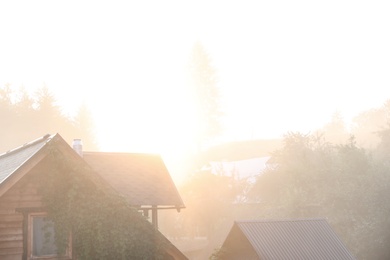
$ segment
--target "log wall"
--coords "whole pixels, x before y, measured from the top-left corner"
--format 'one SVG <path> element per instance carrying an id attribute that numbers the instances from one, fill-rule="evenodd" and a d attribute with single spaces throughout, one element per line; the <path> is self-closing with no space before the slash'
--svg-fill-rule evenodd
<path id="1" fill-rule="evenodd" d="M 9 189 L 4 195 L 0 197 L 0 260 L 19 260 L 23 259 L 23 215 L 19 209 L 28 208 L 42 207 L 41 197 L 38 195 L 37 186 L 27 181 L 27 178 L 22 178 L 19 182 Z"/>

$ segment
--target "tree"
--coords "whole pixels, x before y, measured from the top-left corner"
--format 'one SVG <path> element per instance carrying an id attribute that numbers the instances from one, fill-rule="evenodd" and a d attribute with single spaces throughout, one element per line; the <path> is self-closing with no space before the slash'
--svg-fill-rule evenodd
<path id="1" fill-rule="evenodd" d="M 96 143 L 94 129 L 94 124 L 90 110 L 88 108 L 84 102 L 79 108 L 78 112 L 74 120 L 74 125 L 78 134 L 77 137 L 78 138 L 82 139 L 83 145 L 87 150 L 94 150 L 98 148 L 97 141 Z"/>
<path id="2" fill-rule="evenodd" d="M 330 142 L 334 143 L 335 144 L 339 144 L 343 143 L 348 140 L 349 134 L 342 116 L 339 112 L 337 112 L 333 114 L 333 115 L 330 122 L 325 125 L 320 131 L 323 131 L 324 135 L 324 138 Z"/>
<path id="3" fill-rule="evenodd" d="M 352 133 L 356 138 L 357 142 L 367 148 L 373 149 L 377 146 L 380 141 L 380 138 L 377 133 L 384 128 L 390 123 L 390 100 L 387 100 L 382 106 L 365 111 L 356 116 L 353 120 L 353 124 Z"/>
<path id="4" fill-rule="evenodd" d="M 47 133 L 51 133 L 60 132 L 66 127 L 70 126 L 70 120 L 63 115 L 60 108 L 56 103 L 57 101 L 53 94 L 49 90 L 47 86 L 44 86 L 37 90 L 36 95 L 37 117 L 37 121 L 41 127 L 41 129 Z"/>
<path id="5" fill-rule="evenodd" d="M 10 87 L 10 84 L 0 88 L 0 116 L 1 120 L 0 135 L 0 151 L 5 151 L 46 134 L 51 134 L 60 133 L 69 143 L 75 138 L 85 138 L 85 144 L 88 149 L 96 149 L 97 147 L 93 130 L 93 123 L 92 118 L 86 106 L 81 106 L 78 115 L 74 118 L 67 117 L 63 114 L 61 109 L 58 105 L 55 97 L 46 86 L 40 88 L 33 95 L 29 95 L 22 87 L 18 91 Z"/>
<path id="6" fill-rule="evenodd" d="M 216 70 L 212 67 L 210 58 L 202 44 L 198 42 L 194 46 L 191 54 L 189 70 L 190 70 L 190 78 L 192 86 L 196 113 L 195 117 L 196 123 L 196 139 L 199 152 L 203 146 L 221 133 L 222 129 L 220 119 L 222 114 L 220 110 L 219 103 L 220 93 L 217 84 Z"/>
<path id="7" fill-rule="evenodd" d="M 180 188 L 180 193 L 186 203 L 186 210 L 181 213 L 181 220 L 185 222 L 182 226 L 187 228 L 181 233 L 191 236 L 197 236 L 210 237 L 231 214 L 232 205 L 236 198 L 241 193 L 242 185 L 231 176 L 221 176 L 214 174 L 207 170 L 195 174 L 184 183 Z"/>
<path id="8" fill-rule="evenodd" d="M 285 136 L 283 148 L 274 152 L 272 159 L 273 167 L 269 167 L 264 174 L 260 176 L 251 191 L 250 196 L 259 202 L 260 206 L 255 210 L 254 215 L 260 218 L 306 218 L 325 217 L 358 259 L 387 259 L 389 255 L 385 246 L 389 241 L 389 236 L 383 230 L 387 230 L 390 226 L 387 217 L 390 213 L 390 206 L 383 205 L 382 201 L 390 198 L 387 185 L 390 181 L 389 170 L 377 164 L 366 150 L 358 146 L 352 137 L 345 144 L 335 145 L 327 142 L 321 137 L 296 133 L 290 133 Z"/>
<path id="9" fill-rule="evenodd" d="M 16 115 L 15 111 L 12 108 L 12 101 L 11 97 L 12 95 L 12 91 L 9 84 L 8 84 L 1 88 L 0 89 L 0 111 L 1 125 L 0 130 L 1 138 L 3 138 L 2 142 L 0 142 L 1 143 L 7 144 L 12 137 L 13 134 L 15 129 L 14 122 Z"/>

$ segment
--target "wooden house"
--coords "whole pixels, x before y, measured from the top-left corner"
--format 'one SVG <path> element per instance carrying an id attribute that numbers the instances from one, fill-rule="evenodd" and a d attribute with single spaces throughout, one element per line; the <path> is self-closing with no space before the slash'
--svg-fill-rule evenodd
<path id="1" fill-rule="evenodd" d="M 34 175 L 43 171 L 48 171 L 45 167 L 45 161 L 50 160 L 48 148 L 49 144 L 62 152 L 69 161 L 78 160 L 92 168 L 95 175 L 127 200 L 130 205 L 137 208 L 147 216 L 151 212 L 153 224 L 157 227 L 157 210 L 173 208 L 179 210 L 184 206 L 179 194 L 160 156 L 147 154 L 107 153 L 94 152 L 81 154 L 72 149 L 59 134 L 54 135 L 47 135 L 43 137 L 0 155 L 0 259 L 5 260 L 24 259 L 58 259 L 54 252 L 42 250 L 41 240 L 43 235 L 40 231 L 46 214 L 42 198 L 38 190 L 38 184 L 34 182 Z M 183 254 L 160 233 L 169 245 L 166 250 L 171 255 L 172 259 L 188 259 Z M 71 245 L 66 252 L 66 259 L 73 259 Z M 47 178 L 50 178 L 50 172 L 46 172 Z"/>
<path id="2" fill-rule="evenodd" d="M 184 205 L 182 200 L 161 157 L 155 154 L 125 153 L 86 152 L 82 152 L 82 157 L 94 170 L 98 174 L 129 202 L 129 204 L 139 209 L 145 216 L 149 217 L 154 226 L 158 227 L 158 210 L 174 209 L 180 212 Z"/>
<path id="3" fill-rule="evenodd" d="M 342 242 L 325 219 L 302 219 L 300 220 L 278 220 L 256 221 L 239 221 L 235 222 L 221 248 L 218 259 L 235 260 L 239 260 L 243 259 L 250 260 L 265 260 L 276 259 L 280 260 L 295 259 L 307 259 L 326 260 L 330 259 L 345 260 L 353 260 L 355 259 Z"/>

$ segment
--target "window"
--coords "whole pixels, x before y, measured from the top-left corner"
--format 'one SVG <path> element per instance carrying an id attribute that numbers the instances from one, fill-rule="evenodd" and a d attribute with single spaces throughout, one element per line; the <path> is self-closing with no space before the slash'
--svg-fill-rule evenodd
<path id="1" fill-rule="evenodd" d="M 70 242 L 67 251 L 66 249 L 65 255 L 59 256 L 57 252 L 57 248 L 55 244 L 55 238 L 54 223 L 46 217 L 46 213 L 30 213 L 28 220 L 28 246 L 27 251 L 29 258 L 27 259 L 71 259 L 71 247 Z"/>

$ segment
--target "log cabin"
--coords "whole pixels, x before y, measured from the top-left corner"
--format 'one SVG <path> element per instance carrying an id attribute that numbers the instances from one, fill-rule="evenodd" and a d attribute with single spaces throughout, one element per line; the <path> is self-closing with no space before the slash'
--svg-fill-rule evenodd
<path id="1" fill-rule="evenodd" d="M 105 182 L 116 192 L 126 199 L 129 204 L 137 209 L 147 217 L 151 211 L 151 224 L 157 228 L 158 209 L 175 209 L 179 211 L 185 206 L 160 156 L 147 154 L 114 153 L 92 152 L 82 152 L 80 140 L 76 140 L 73 148 L 58 134 L 54 135 L 46 135 L 0 155 L 0 259 L 6 260 L 49 259 L 60 259 L 51 248 L 45 248 L 42 241 L 44 234 L 41 232 L 45 222 L 45 206 L 42 200 L 42 196 L 38 190 L 38 183 L 34 182 L 34 175 L 45 170 L 45 161 L 49 160 L 48 149 L 49 144 L 56 147 L 70 160 L 78 160 L 92 168 L 96 178 Z M 169 245 L 166 250 L 173 259 L 188 259 L 185 255 L 181 252 L 160 233 Z M 75 259 L 70 245 L 65 253 L 65 259 Z M 46 174 L 50 179 L 50 171 Z"/>

